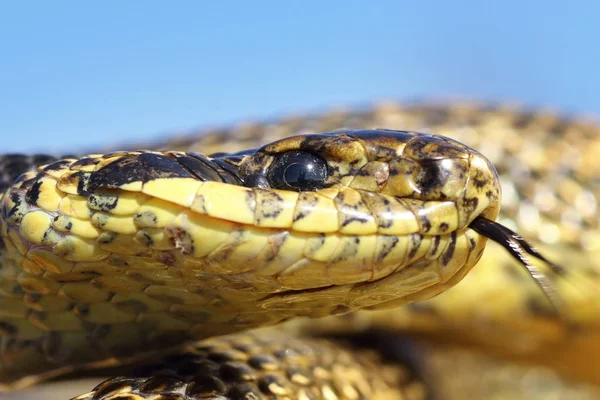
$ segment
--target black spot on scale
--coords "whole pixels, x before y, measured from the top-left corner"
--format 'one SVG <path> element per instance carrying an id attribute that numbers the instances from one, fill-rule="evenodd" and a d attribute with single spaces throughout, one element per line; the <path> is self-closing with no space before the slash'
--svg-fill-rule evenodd
<path id="1" fill-rule="evenodd" d="M 475 248 L 477 244 L 474 238 L 473 238 L 469 236 L 469 238 L 468 236 L 470 248 L 471 252 Z"/>
<path id="2" fill-rule="evenodd" d="M 157 221 L 157 217 L 153 212 L 149 211 L 145 211 L 140 213 L 139 212 L 135 214 L 134 220 L 137 222 L 143 222 L 145 226 L 146 225 L 152 226 L 156 224 L 158 220 Z"/>
<path id="3" fill-rule="evenodd" d="M 379 218 L 378 221 L 378 227 L 381 228 L 390 228 L 392 225 L 393 227 L 394 220 L 391 218 Z M 385 209 L 386 213 L 391 213 L 391 210 L 388 208 Z"/>
<path id="4" fill-rule="evenodd" d="M 92 209 L 100 211 L 109 212 L 117 207 L 119 196 L 112 194 L 91 194 L 88 199 L 88 204 L 90 207 Z"/>
<path id="5" fill-rule="evenodd" d="M 283 198 L 278 194 L 266 190 L 258 192 L 260 195 L 259 210 L 261 218 L 271 218 L 275 219 L 280 215 L 283 210 L 281 203 L 283 203 Z"/>
<path id="6" fill-rule="evenodd" d="M 474 210 L 478 207 L 478 202 L 479 202 L 477 197 L 474 197 L 470 198 L 464 197 L 462 201 L 463 208 L 468 212 L 470 212 Z"/>
<path id="7" fill-rule="evenodd" d="M 381 237 L 383 245 L 380 251 L 378 252 L 376 261 L 379 263 L 383 261 L 387 257 L 397 244 L 400 240 L 395 236 L 389 235 L 385 235 Z"/>
<path id="8" fill-rule="evenodd" d="M 306 250 L 308 254 L 316 251 L 320 248 L 325 244 L 326 236 L 324 233 L 319 233 L 318 236 L 318 240 L 314 239 L 313 238 L 310 242 L 309 240 L 310 246 L 309 248 L 308 245 Z"/>
<path id="9" fill-rule="evenodd" d="M 194 240 L 192 236 L 185 230 L 181 228 L 177 227 L 171 227 L 166 229 L 169 235 L 169 242 L 175 247 L 179 249 L 183 255 L 188 255 L 193 254 L 194 250 Z M 165 262 L 166 265 L 170 265 L 168 264 Z"/>
<path id="10" fill-rule="evenodd" d="M 58 171 L 64 169 L 65 169 L 72 164 L 72 161 L 66 160 L 59 160 L 45 166 L 42 170 L 44 172 Z"/>
<path id="11" fill-rule="evenodd" d="M 345 200 L 345 195 L 342 191 L 335 197 L 334 201 L 337 208 L 342 214 L 344 217 L 341 226 L 345 227 L 353 222 L 357 222 L 362 224 L 366 223 L 371 219 L 359 213 L 359 206 L 366 207 L 363 201 L 356 204 L 348 204 Z"/>
<path id="12" fill-rule="evenodd" d="M 343 246 L 341 250 L 333 260 L 331 260 L 331 263 L 334 264 L 345 261 L 352 257 L 358 253 L 358 248 L 361 240 L 357 237 L 352 238 L 348 237 L 347 240 L 343 240 Z"/>
<path id="13" fill-rule="evenodd" d="M 41 188 L 43 182 L 39 179 L 40 176 L 38 174 L 38 178 L 33 185 L 27 190 L 25 198 L 28 204 L 37 205 L 37 202 L 41 193 L 40 187 Z"/>
<path id="14" fill-rule="evenodd" d="M 246 192 L 245 197 L 245 203 L 249 210 L 254 210 L 256 205 L 256 197 L 253 191 L 250 190 Z"/>
<path id="15" fill-rule="evenodd" d="M 443 266 L 447 266 L 452 258 L 456 248 L 456 238 L 457 240 L 456 232 L 451 232 L 449 240 L 448 245 L 441 257 L 442 264 Z"/>
<path id="16" fill-rule="evenodd" d="M 474 185 L 475 187 L 479 189 L 483 187 L 489 183 L 489 182 L 485 177 L 485 176 L 481 171 L 477 171 L 473 177 L 472 175 L 471 181 Z"/>
<path id="17" fill-rule="evenodd" d="M 419 223 L 422 231 L 424 232 L 428 232 L 431 230 L 432 226 L 431 222 L 427 216 L 423 214 L 419 213 L 418 212 L 419 219 Z"/>
<path id="18" fill-rule="evenodd" d="M 10 197 L 10 199 L 14 204 L 14 206 L 9 210 L 3 210 L 5 214 L 6 219 L 13 217 L 17 212 L 22 204 L 22 200 L 18 193 L 11 193 L 9 197 Z"/>
<path id="19" fill-rule="evenodd" d="M 157 179 L 176 178 L 195 178 L 195 176 L 174 159 L 166 155 L 150 153 L 146 153 L 131 157 L 125 156 L 107 165 L 92 173 L 89 180 L 88 192 L 92 192 L 100 188 L 106 188 L 115 189 L 127 184 L 134 182 L 140 182 L 145 183 L 149 181 Z"/>
<path id="20" fill-rule="evenodd" d="M 117 236 L 117 233 L 106 231 L 107 232 L 102 232 L 98 238 L 96 239 L 98 243 L 105 244 L 111 243 Z"/>
<path id="21" fill-rule="evenodd" d="M 440 224 L 439 229 L 442 233 L 446 232 L 449 228 L 449 224 L 445 222 L 444 222 Z"/>
<path id="22" fill-rule="evenodd" d="M 436 161 L 421 161 L 421 166 L 422 168 L 417 177 L 418 183 L 420 188 L 425 191 L 429 190 L 443 186 L 448 179 L 450 172 L 446 170 L 440 168 Z"/>
<path id="23" fill-rule="evenodd" d="M 49 229 L 45 231 L 42 239 L 42 243 L 48 243 L 49 241 L 48 239 L 52 233 L 54 233 L 55 232 L 51 229 Z"/>
<path id="24" fill-rule="evenodd" d="M 441 241 L 441 237 L 442 236 L 436 235 L 433 240 L 433 247 L 432 252 L 434 255 L 437 251 Z"/>
<path id="25" fill-rule="evenodd" d="M 271 262 L 279 255 L 281 247 L 282 247 L 290 235 L 290 232 L 284 231 L 277 234 L 270 236 L 270 246 L 264 251 L 268 254 L 265 258 L 265 262 Z"/>
<path id="26" fill-rule="evenodd" d="M 293 222 L 300 220 L 308 216 L 318 201 L 314 196 L 310 196 L 304 193 L 300 193 L 297 204 L 305 205 L 305 207 L 301 208 L 299 212 L 295 213 L 293 217 Z"/>
<path id="27" fill-rule="evenodd" d="M 94 157 L 82 157 L 70 165 L 70 168 L 73 169 L 77 170 L 81 167 L 98 164 L 102 159 Z"/>
<path id="28" fill-rule="evenodd" d="M 154 243 L 154 241 L 150 235 L 146 232 L 142 232 L 142 236 L 144 240 L 144 244 L 149 247 L 153 245 Z"/>
<path id="29" fill-rule="evenodd" d="M 422 236 L 419 234 L 413 234 L 409 235 L 409 240 L 411 249 L 408 255 L 407 261 L 413 258 L 416 254 L 419 248 L 422 241 Z"/>
<path id="30" fill-rule="evenodd" d="M 369 220 L 368 218 L 364 217 L 356 216 L 352 216 L 348 217 L 346 216 L 343 221 L 341 225 L 343 227 L 345 227 L 353 222 L 357 222 L 363 224 L 368 222 Z"/>
<path id="31" fill-rule="evenodd" d="M 491 199 L 489 200 L 496 198 L 497 194 L 495 191 L 489 190 L 485 192 L 486 198 Z"/>
<path id="32" fill-rule="evenodd" d="M 88 196 L 90 193 L 88 189 L 89 187 L 89 180 L 91 173 L 82 171 L 77 171 L 69 175 L 62 177 L 60 180 L 61 183 L 67 185 L 77 185 L 77 194 L 84 196 Z"/>

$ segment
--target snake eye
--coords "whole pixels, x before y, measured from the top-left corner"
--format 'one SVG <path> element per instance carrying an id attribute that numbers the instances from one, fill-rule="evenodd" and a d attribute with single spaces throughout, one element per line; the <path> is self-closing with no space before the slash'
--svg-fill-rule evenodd
<path id="1" fill-rule="evenodd" d="M 298 191 L 313 190 L 323 187 L 327 176 L 327 164 L 323 159 L 311 153 L 300 151 L 292 151 L 281 154 L 273 161 L 268 174 L 268 178 L 270 183 L 273 188 Z"/>

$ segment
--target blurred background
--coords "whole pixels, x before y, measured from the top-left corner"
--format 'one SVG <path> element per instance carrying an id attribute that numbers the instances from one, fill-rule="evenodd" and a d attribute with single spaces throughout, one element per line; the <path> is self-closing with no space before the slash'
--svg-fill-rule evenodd
<path id="1" fill-rule="evenodd" d="M 191 1 L 15 2 L 0 0 L 0 152 L 68 152 L 120 143 L 152 141 L 169 134 L 302 112 L 315 112 L 338 106 L 364 106 L 380 100 L 406 100 L 457 98 L 499 102 L 518 102 L 531 107 L 551 108 L 569 114 L 600 114 L 600 54 L 598 50 L 600 3 L 591 0 L 565 2 L 504 0 L 500 2 L 466 1 L 349 1 Z M 46 392 L 7 395 L 11 400 L 47 399 Z"/>
<path id="2" fill-rule="evenodd" d="M 359 106 L 383 99 L 462 98 L 499 101 L 518 101 L 530 106 L 551 107 L 568 113 L 585 114 L 600 112 L 600 55 L 598 51 L 600 3 L 590 1 L 558 2 L 505 0 L 499 3 L 475 1 L 422 2 L 384 1 L 304 1 L 202 2 L 198 1 L 158 2 L 0 2 L 0 152 L 69 151 L 113 143 L 149 140 L 171 133 L 244 121 L 265 119 L 292 112 L 317 111 L 333 106 Z"/>

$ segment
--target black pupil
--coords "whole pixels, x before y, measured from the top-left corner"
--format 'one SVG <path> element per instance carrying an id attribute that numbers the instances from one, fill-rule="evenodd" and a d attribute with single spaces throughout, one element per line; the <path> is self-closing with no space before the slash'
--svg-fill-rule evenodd
<path id="1" fill-rule="evenodd" d="M 275 160 L 270 171 L 270 179 L 272 187 L 284 189 L 307 190 L 314 190 L 322 187 L 327 177 L 327 167 L 325 161 L 316 155 L 306 152 L 297 151 L 284 153 Z"/>
<path id="2" fill-rule="evenodd" d="M 313 164 L 304 164 L 294 163 L 285 168 L 284 179 L 287 184 L 291 186 L 299 186 L 304 185 L 314 180 L 315 176 L 315 169 Z"/>

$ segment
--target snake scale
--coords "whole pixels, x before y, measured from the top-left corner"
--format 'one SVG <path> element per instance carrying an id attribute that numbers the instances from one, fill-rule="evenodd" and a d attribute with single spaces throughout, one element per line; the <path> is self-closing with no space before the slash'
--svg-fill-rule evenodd
<path id="1" fill-rule="evenodd" d="M 87 390 L 76 399 L 371 399 L 600 399 L 600 218 L 600 128 L 592 122 L 504 106 L 385 103 L 366 109 L 341 110 L 170 138 L 143 151 L 109 151 L 79 158 L 7 155 L 0 157 L 2 198 L 0 220 L 2 242 L 0 276 L 0 386 L 7 391 L 82 369 L 121 366 L 118 376 Z M 558 271 L 526 254 L 526 262 L 543 272 L 545 293 L 506 249 L 486 239 L 488 228 L 473 229 L 476 223 L 495 219 L 533 243 L 545 257 L 562 267 Z"/>

